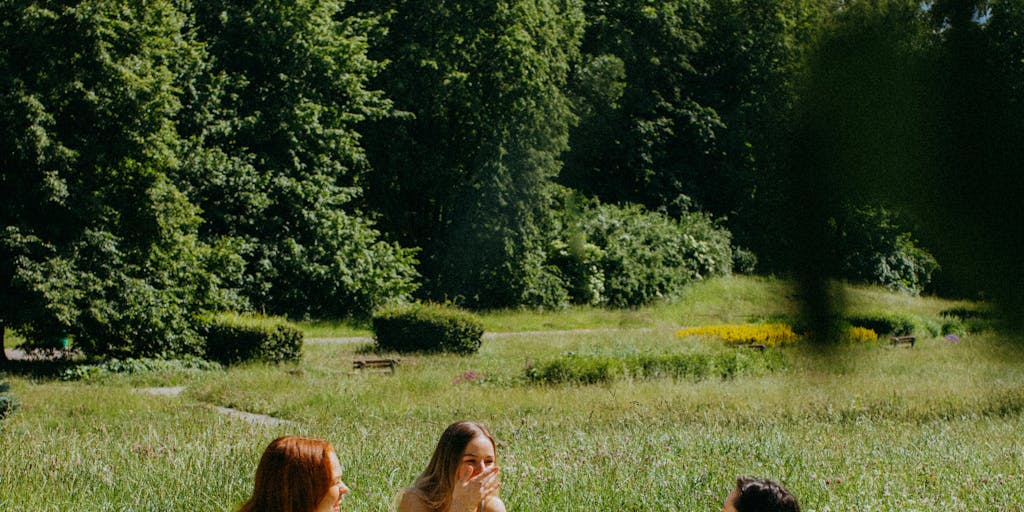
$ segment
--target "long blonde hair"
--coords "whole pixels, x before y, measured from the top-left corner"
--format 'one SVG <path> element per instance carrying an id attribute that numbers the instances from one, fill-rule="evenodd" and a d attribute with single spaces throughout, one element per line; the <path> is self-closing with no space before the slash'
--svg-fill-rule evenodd
<path id="1" fill-rule="evenodd" d="M 453 490 L 456 483 L 458 468 L 465 450 L 471 441 L 478 436 L 484 436 L 495 447 L 494 439 L 488 429 L 480 423 L 467 421 L 459 421 L 448 426 L 441 436 L 433 454 L 426 468 L 414 483 L 414 487 L 424 495 L 427 505 L 434 510 L 442 511 L 447 509 L 450 504 Z"/>

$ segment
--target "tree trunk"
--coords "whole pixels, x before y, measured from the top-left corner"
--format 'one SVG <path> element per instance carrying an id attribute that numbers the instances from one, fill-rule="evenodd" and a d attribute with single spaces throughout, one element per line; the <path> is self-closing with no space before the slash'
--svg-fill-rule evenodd
<path id="1" fill-rule="evenodd" d="M 6 326 L 4 322 L 0 320 L 0 363 L 7 362 L 9 360 L 6 354 L 6 349 L 4 348 L 5 334 Z"/>

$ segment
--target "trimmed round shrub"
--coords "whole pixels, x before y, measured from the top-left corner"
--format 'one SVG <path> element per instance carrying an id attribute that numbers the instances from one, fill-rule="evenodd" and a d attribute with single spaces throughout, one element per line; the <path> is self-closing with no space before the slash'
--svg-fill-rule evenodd
<path id="1" fill-rule="evenodd" d="M 372 322 L 376 342 L 379 348 L 390 351 L 401 352 L 446 352 L 460 354 L 475 354 L 480 348 L 484 329 L 481 320 L 475 315 L 457 308 L 435 304 L 404 304 L 383 307 L 373 315 Z"/>
<path id="2" fill-rule="evenodd" d="M 234 364 L 247 361 L 281 362 L 298 360 L 301 356 L 303 337 L 302 330 L 282 317 L 270 317 L 258 315 L 224 313 L 211 317 L 202 328 L 206 343 L 206 358 L 224 364 Z"/>

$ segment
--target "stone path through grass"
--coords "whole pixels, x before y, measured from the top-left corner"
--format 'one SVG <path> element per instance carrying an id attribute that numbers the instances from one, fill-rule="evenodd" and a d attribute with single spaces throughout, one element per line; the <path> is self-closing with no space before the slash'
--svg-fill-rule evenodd
<path id="1" fill-rule="evenodd" d="M 270 426 L 291 425 L 295 422 L 269 416 L 242 411 L 236 409 L 208 404 L 202 404 L 212 408 L 216 411 L 227 416 L 239 419 L 254 424 L 265 426 Z M 187 388 L 178 386 L 180 387 L 168 387 L 140 388 L 136 391 L 156 396 L 173 397 L 179 397 Z"/>

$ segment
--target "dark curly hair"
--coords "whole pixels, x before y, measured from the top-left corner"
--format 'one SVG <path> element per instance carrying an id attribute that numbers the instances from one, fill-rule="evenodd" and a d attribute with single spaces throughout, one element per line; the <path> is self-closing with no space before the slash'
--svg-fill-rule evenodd
<path id="1" fill-rule="evenodd" d="M 771 480 L 748 477 L 739 477 L 736 484 L 737 496 L 734 505 L 738 512 L 801 512 L 796 498 L 790 492 L 778 483 Z"/>

